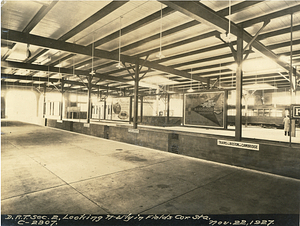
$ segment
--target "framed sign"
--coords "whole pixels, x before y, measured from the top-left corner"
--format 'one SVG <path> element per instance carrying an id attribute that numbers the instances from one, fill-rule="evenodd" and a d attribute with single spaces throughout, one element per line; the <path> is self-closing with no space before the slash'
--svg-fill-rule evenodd
<path id="1" fill-rule="evenodd" d="M 225 123 L 224 122 L 224 107 L 225 91 L 218 91 L 216 92 L 211 92 L 191 93 L 185 94 L 184 103 L 184 124 L 186 125 L 204 127 L 211 127 L 224 128 Z"/>
<path id="2" fill-rule="evenodd" d="M 300 119 L 300 105 L 292 105 L 292 118 L 296 119 Z"/>

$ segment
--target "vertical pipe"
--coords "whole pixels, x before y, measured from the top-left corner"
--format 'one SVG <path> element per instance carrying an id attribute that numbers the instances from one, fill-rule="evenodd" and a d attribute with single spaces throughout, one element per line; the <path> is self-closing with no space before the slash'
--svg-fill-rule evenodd
<path id="1" fill-rule="evenodd" d="M 129 124 L 131 124 L 132 120 L 132 101 L 133 97 L 131 95 L 130 97 L 129 110 Z"/>
<path id="2" fill-rule="evenodd" d="M 64 119 L 63 118 L 63 110 L 64 102 L 63 104 L 64 96 L 64 79 L 62 76 L 61 83 L 61 95 L 60 110 L 60 120 Z"/>
<path id="3" fill-rule="evenodd" d="M 243 74 L 242 70 L 243 52 L 243 28 L 239 27 L 238 31 L 237 42 L 237 61 L 236 80 L 236 109 L 235 128 L 235 140 L 237 141 L 241 141 L 242 135 L 242 82 Z"/>
<path id="4" fill-rule="evenodd" d="M 292 60 L 293 48 L 292 50 L 293 42 L 293 13 L 291 13 L 291 19 L 290 36 L 290 91 L 291 103 L 292 105 L 294 100 L 293 95 L 294 95 L 293 90 L 294 89 L 293 82 L 293 71 Z M 289 145 L 291 146 L 291 135 L 292 127 L 291 129 L 292 123 L 292 107 L 290 107 L 290 118 L 289 135 Z"/>
<path id="5" fill-rule="evenodd" d="M 45 118 L 46 114 L 46 83 L 44 86 L 43 101 L 43 118 Z"/>
<path id="6" fill-rule="evenodd" d="M 139 63 L 137 62 L 135 66 L 135 76 L 134 93 L 134 110 L 133 114 L 134 112 L 133 123 L 133 128 L 136 129 L 137 129 L 138 110 L 138 94 L 139 78 Z"/>
<path id="7" fill-rule="evenodd" d="M 92 87 L 91 80 L 92 82 L 92 77 L 90 74 L 88 77 L 88 103 L 87 118 L 87 123 L 90 123 L 91 113 L 91 91 Z"/>
<path id="8" fill-rule="evenodd" d="M 227 115 L 228 109 L 228 90 L 225 90 L 224 93 L 224 110 L 223 114 L 224 120 L 224 129 L 227 129 L 228 125 Z"/>
<path id="9" fill-rule="evenodd" d="M 169 124 L 169 123 L 170 119 L 169 121 L 170 111 L 170 94 L 167 94 L 167 124 Z"/>
<path id="10" fill-rule="evenodd" d="M 104 107 L 103 112 L 104 110 L 103 115 L 103 119 L 106 120 L 106 97 L 104 100 Z"/>
<path id="11" fill-rule="evenodd" d="M 141 105 L 140 114 L 140 121 L 142 124 L 143 116 L 143 96 L 141 96 L 140 99 L 141 102 L 140 107 Z"/>

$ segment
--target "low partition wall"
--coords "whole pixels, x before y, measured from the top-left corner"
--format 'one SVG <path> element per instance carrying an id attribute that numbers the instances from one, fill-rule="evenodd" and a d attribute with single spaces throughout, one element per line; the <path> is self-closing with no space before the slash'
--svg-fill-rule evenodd
<path id="1" fill-rule="evenodd" d="M 233 137 L 229 137 L 177 131 L 148 128 L 133 129 L 127 126 L 120 126 L 100 124 L 90 124 L 78 122 L 66 121 L 58 121 L 48 119 L 46 125 L 48 126 L 99 137 L 132 144 L 164 151 L 202 159 L 261 171 L 294 178 L 300 179 L 300 166 L 299 162 L 300 158 L 300 145 L 294 144 L 290 148 L 287 143 L 272 142 L 261 140 L 245 139 L 241 142 L 235 142 Z"/>

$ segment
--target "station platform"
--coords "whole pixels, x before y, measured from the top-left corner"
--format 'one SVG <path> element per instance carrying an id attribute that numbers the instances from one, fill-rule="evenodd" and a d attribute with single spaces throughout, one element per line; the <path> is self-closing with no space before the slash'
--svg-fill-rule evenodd
<path id="1" fill-rule="evenodd" d="M 82 213 L 99 214 L 241 214 L 299 214 L 300 192 L 300 180 L 244 168 L 208 161 L 134 145 L 59 129 L 13 121 L 1 120 L 1 150 L 2 154 L 1 167 L 2 172 L 1 181 L 1 214 L 78 214 Z"/>

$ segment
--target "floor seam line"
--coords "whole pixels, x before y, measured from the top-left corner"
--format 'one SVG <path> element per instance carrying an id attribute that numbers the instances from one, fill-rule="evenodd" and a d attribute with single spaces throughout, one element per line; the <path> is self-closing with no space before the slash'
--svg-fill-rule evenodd
<path id="1" fill-rule="evenodd" d="M 0 200 L 3 201 L 18 197 L 27 195 L 37 193 L 43 191 L 45 191 L 51 189 L 60 187 L 65 186 L 67 185 L 65 184 L 61 184 L 63 185 L 59 185 L 51 187 L 50 187 L 43 189 L 39 190 L 26 193 L 14 196 L 13 196 L 3 199 Z"/>
<path id="2" fill-rule="evenodd" d="M 174 160 L 166 160 L 164 161 L 163 161 L 147 165 L 148 166 L 139 166 L 132 168 L 124 170 L 118 171 L 111 173 L 106 174 L 93 177 L 77 181 L 72 182 L 69 184 L 73 184 L 83 182 L 89 180 L 103 177 L 111 175 L 120 173 L 121 172 L 127 172 L 133 170 L 141 168 L 139 169 L 141 169 L 158 164 L 167 162 L 172 161 Z"/>

